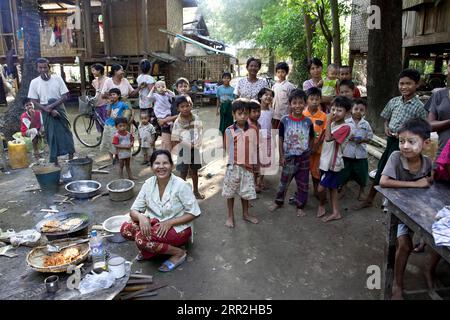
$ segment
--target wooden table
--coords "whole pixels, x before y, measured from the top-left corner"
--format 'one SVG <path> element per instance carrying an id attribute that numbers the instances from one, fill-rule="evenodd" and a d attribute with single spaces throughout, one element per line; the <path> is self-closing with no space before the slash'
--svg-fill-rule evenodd
<path id="1" fill-rule="evenodd" d="M 387 231 L 385 251 L 384 272 L 385 277 L 384 284 L 384 299 L 390 299 L 392 294 L 392 288 L 394 277 L 394 268 L 396 247 L 397 231 L 398 222 L 402 222 L 418 235 L 424 239 L 425 243 L 438 253 L 444 259 L 450 263 L 450 247 L 436 246 L 434 242 L 434 238 L 432 234 L 432 224 L 434 223 L 437 212 L 447 205 L 450 205 L 450 185 L 441 183 L 435 183 L 429 188 L 383 188 L 376 186 L 376 190 L 388 199 L 387 210 Z"/>

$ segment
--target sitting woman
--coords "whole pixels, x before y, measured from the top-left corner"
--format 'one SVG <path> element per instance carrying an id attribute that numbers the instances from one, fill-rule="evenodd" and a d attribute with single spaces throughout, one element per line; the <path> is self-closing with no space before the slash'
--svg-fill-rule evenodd
<path id="1" fill-rule="evenodd" d="M 166 254 L 172 256 L 162 264 L 158 271 L 170 272 L 186 260 L 187 252 L 179 247 L 188 241 L 192 233 L 192 222 L 201 212 L 196 199 L 188 183 L 172 174 L 173 163 L 170 152 L 163 150 L 157 150 L 150 156 L 150 162 L 154 175 L 145 182 L 132 207 L 130 214 L 132 222 L 121 225 L 121 233 L 124 238 L 135 241 L 140 252 L 136 258 L 137 261 L 148 259 L 160 254 Z"/>

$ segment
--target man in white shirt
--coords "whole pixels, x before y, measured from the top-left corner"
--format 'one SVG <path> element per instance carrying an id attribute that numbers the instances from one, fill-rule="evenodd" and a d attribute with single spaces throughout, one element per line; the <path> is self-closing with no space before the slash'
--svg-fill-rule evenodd
<path id="1" fill-rule="evenodd" d="M 69 159 L 72 159 L 75 151 L 73 138 L 67 113 L 64 104 L 68 97 L 69 90 L 60 76 L 54 74 L 50 74 L 49 69 L 49 61 L 44 58 L 39 58 L 36 62 L 37 69 L 39 76 L 31 81 L 29 89 L 28 96 L 37 108 L 43 111 L 42 114 L 47 142 L 50 148 L 50 157 L 49 161 L 58 165 L 58 156 L 69 154 Z"/>

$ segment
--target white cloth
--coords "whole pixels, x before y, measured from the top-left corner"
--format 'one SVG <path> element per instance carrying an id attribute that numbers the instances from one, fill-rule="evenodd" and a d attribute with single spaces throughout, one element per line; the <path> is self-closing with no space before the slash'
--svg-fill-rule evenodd
<path id="1" fill-rule="evenodd" d="M 30 84 L 28 94 L 28 98 L 39 100 L 40 104 L 44 105 L 48 104 L 48 100 L 53 98 L 58 100 L 65 94 L 69 92 L 69 91 L 62 78 L 58 75 L 52 74 L 48 81 L 44 81 L 40 76 L 32 80 Z"/>
<path id="2" fill-rule="evenodd" d="M 109 90 L 113 88 L 117 88 L 121 91 L 121 95 L 123 99 L 126 99 L 129 95 L 134 89 L 133 88 L 127 79 L 123 78 L 122 78 L 121 82 L 118 86 L 114 83 L 112 78 L 107 78 L 104 83 L 102 88 L 101 91 L 102 94 L 109 92 Z"/>
<path id="3" fill-rule="evenodd" d="M 150 218 L 157 218 L 160 222 L 180 217 L 187 213 L 198 216 L 202 213 L 189 183 L 180 178 L 172 174 L 161 199 L 160 200 L 156 176 L 151 177 L 145 182 L 131 208 L 132 210 L 136 210 L 143 213 Z M 191 223 L 174 226 L 175 231 L 178 233 L 189 227 L 192 227 L 192 221 Z"/>
<path id="4" fill-rule="evenodd" d="M 153 125 L 149 123 L 147 125 L 143 125 L 142 122 L 139 126 L 138 130 L 139 138 L 141 141 L 141 147 L 144 148 L 150 148 L 152 144 L 154 141 L 154 137 L 156 133 L 155 129 Z"/>
<path id="5" fill-rule="evenodd" d="M 151 101 L 154 102 L 154 110 L 155 116 L 159 119 L 163 119 L 167 117 L 171 116 L 171 106 L 172 106 L 171 102 L 174 97 L 173 93 L 169 92 L 165 93 L 166 94 L 161 94 L 154 92 L 148 96 Z"/>
<path id="6" fill-rule="evenodd" d="M 272 120 L 274 112 L 272 108 L 267 109 L 269 110 L 261 110 L 261 114 L 259 120 L 258 118 L 258 123 L 259 123 L 261 127 L 260 132 L 261 136 L 265 139 L 271 136 L 272 122 Z"/>
<path id="7" fill-rule="evenodd" d="M 373 132 L 371 126 L 365 119 L 361 119 L 357 125 L 351 116 L 350 118 L 346 119 L 346 123 L 350 125 L 351 131 L 351 136 L 360 138 L 365 140 L 373 138 Z M 343 156 L 348 158 L 357 159 L 367 159 L 367 143 L 357 143 L 354 141 L 349 140 L 346 145 L 343 152 Z"/>
<path id="8" fill-rule="evenodd" d="M 450 206 L 446 206 L 440 210 L 435 217 L 436 221 L 432 224 L 432 232 L 436 246 L 450 246 Z"/>
<path id="9" fill-rule="evenodd" d="M 140 109 L 147 109 L 151 107 L 151 102 L 149 98 L 148 97 L 150 90 L 148 89 L 148 85 L 152 84 L 156 83 L 155 82 L 154 78 L 147 74 L 140 74 L 137 79 L 138 87 L 140 87 L 142 83 L 146 83 L 147 86 L 144 88 L 139 90 L 139 105 Z"/>
<path id="10" fill-rule="evenodd" d="M 279 120 L 284 116 L 289 114 L 289 101 L 288 99 L 291 92 L 296 89 L 296 86 L 289 81 L 285 80 L 286 81 L 275 83 L 272 88 L 274 92 L 274 101 L 273 99 L 274 113 L 273 118 Z"/>

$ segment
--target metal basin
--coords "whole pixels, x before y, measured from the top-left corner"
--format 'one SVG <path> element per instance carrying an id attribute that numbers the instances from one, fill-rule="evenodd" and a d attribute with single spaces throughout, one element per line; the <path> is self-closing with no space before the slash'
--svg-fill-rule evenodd
<path id="1" fill-rule="evenodd" d="M 124 179 L 119 179 L 111 182 L 107 185 L 107 189 L 109 193 L 109 196 L 112 201 L 124 201 L 133 198 L 134 194 L 134 188 L 135 184 L 132 180 Z"/>
<path id="2" fill-rule="evenodd" d="M 90 198 L 96 195 L 100 192 L 101 186 L 102 185 L 98 182 L 93 180 L 78 180 L 80 181 L 75 181 L 68 183 L 65 187 L 66 191 L 73 197 L 79 199 L 85 199 Z"/>
<path id="3" fill-rule="evenodd" d="M 102 225 L 104 230 L 112 234 L 113 234 L 113 236 L 107 238 L 108 241 L 116 243 L 120 243 L 126 241 L 126 239 L 122 237 L 120 233 L 120 229 L 123 223 L 126 222 L 130 222 L 131 220 L 130 216 L 128 214 L 126 215 L 120 215 L 111 217 L 104 221 Z"/>

